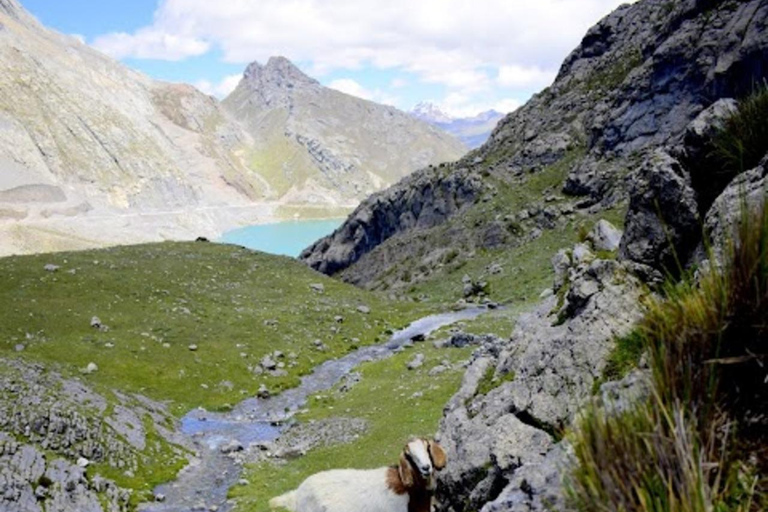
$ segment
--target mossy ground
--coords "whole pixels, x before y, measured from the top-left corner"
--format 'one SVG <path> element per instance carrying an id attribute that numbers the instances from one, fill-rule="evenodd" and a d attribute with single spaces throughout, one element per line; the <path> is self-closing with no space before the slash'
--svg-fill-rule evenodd
<path id="1" fill-rule="evenodd" d="M 369 429 L 355 441 L 349 444 L 315 449 L 303 457 L 280 464 L 266 462 L 248 466 L 244 476 L 250 484 L 233 488 L 230 493 L 238 502 L 236 510 L 240 512 L 267 512 L 269 499 L 297 487 L 306 477 L 317 472 L 334 468 L 373 468 L 396 464 L 400 449 L 411 435 L 432 436 L 437 429 L 445 404 L 458 389 L 463 375 L 463 369 L 453 369 L 435 376 L 428 376 L 428 371 L 445 359 L 455 364 L 467 358 L 473 348 L 455 349 L 436 349 L 428 341 L 385 360 L 365 364 L 358 368 L 363 379 L 346 393 L 342 394 L 335 390 L 310 398 L 307 413 L 298 417 L 301 422 L 337 416 L 363 418 L 369 423 Z M 417 352 L 425 355 L 425 364 L 417 370 L 408 370 L 405 365 Z"/>

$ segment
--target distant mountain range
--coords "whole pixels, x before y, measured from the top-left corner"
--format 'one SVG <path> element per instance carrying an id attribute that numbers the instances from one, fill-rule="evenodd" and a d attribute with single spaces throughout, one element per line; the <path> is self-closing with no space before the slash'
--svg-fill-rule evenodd
<path id="1" fill-rule="evenodd" d="M 473 149 L 479 147 L 486 141 L 497 124 L 505 115 L 495 110 L 488 110 L 473 117 L 457 118 L 445 113 L 437 106 L 429 102 L 419 102 L 410 113 L 416 119 L 424 121 L 449 133 L 460 139 L 468 148 Z"/>
<path id="2" fill-rule="evenodd" d="M 266 65 L 250 64 L 238 88 L 222 103 L 189 85 L 158 82 L 130 69 L 74 39 L 46 29 L 14 0 L 0 0 L 0 185 L 0 254 L 83 248 L 109 244 L 213 236 L 240 225 L 290 217 L 344 213 L 368 195 L 391 184 L 420 167 L 457 159 L 467 150 L 457 139 L 400 111 L 325 88 L 283 58 L 272 58 Z"/>

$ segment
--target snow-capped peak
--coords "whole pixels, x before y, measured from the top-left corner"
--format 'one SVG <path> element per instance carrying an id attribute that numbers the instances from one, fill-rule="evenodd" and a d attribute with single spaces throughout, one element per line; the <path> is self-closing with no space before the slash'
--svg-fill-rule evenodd
<path id="1" fill-rule="evenodd" d="M 419 102 L 412 110 L 410 114 L 417 118 L 432 123 L 448 123 L 454 119 L 444 112 L 436 105 L 430 102 Z"/>

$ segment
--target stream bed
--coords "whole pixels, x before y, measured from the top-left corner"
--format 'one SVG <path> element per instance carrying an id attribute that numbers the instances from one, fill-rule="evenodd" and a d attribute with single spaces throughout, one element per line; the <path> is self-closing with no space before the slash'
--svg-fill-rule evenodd
<path id="1" fill-rule="evenodd" d="M 144 504 L 138 509 L 144 512 L 228 512 L 232 508 L 227 499 L 228 489 L 237 483 L 243 468 L 223 452 L 233 442 L 245 447 L 256 442 L 273 441 L 281 435 L 283 422 L 304 406 L 311 395 L 330 389 L 360 364 L 364 362 L 384 359 L 415 337 L 425 336 L 442 327 L 464 320 L 472 319 L 488 311 L 483 307 L 474 307 L 455 311 L 427 316 L 394 333 L 386 343 L 363 347 L 340 358 L 327 361 L 317 366 L 311 374 L 303 377 L 300 385 L 267 399 L 249 398 L 241 402 L 228 413 L 215 413 L 199 409 L 191 411 L 181 419 L 181 432 L 191 439 L 198 456 L 179 473 L 177 480 L 157 487 L 154 494 L 163 500 Z"/>

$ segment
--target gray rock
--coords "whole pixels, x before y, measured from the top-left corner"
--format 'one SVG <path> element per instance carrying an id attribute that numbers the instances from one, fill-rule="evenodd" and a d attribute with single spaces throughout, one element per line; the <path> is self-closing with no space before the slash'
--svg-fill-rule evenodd
<path id="1" fill-rule="evenodd" d="M 312 290 L 319 293 L 324 293 L 325 289 L 324 285 L 320 283 L 313 283 L 309 285 Z"/>
<path id="2" fill-rule="evenodd" d="M 690 178 L 679 162 L 663 151 L 657 151 L 642 169 L 639 182 L 632 189 L 624 236 L 621 241 L 620 253 L 621 257 L 647 265 L 660 270 L 675 273 L 679 271 L 677 263 L 686 264 L 696 247 L 700 238 L 701 226 L 695 192 L 691 187 Z"/>
<path id="3" fill-rule="evenodd" d="M 408 362 L 406 366 L 410 370 L 414 370 L 421 367 L 424 363 L 425 357 L 422 353 L 417 353 L 411 361 Z"/>
<path id="4" fill-rule="evenodd" d="M 273 358 L 268 355 L 262 358 L 260 362 L 261 367 L 265 369 L 266 370 L 273 370 L 277 368 L 277 362 L 272 359 Z"/>
<path id="5" fill-rule="evenodd" d="M 51 263 L 44 265 L 44 270 L 48 272 L 57 272 L 60 268 L 60 266 L 53 264 L 49 264 Z"/>
<path id="6" fill-rule="evenodd" d="M 735 178 L 715 201 L 707 213 L 705 218 L 704 229 L 710 245 L 710 254 L 706 253 L 703 247 L 698 248 L 699 259 L 703 259 L 711 256 L 716 261 L 710 262 L 720 266 L 724 261 L 729 243 L 737 239 L 740 222 L 744 206 L 752 213 L 758 212 L 765 207 L 766 196 L 768 189 L 768 155 L 759 166 Z"/>
<path id="7" fill-rule="evenodd" d="M 193 352 L 198 350 L 198 346 L 195 344 L 192 344 L 188 345 L 188 350 L 193 351 Z"/>
<path id="8" fill-rule="evenodd" d="M 579 294 L 580 306 L 557 322 L 552 314 L 557 298 L 549 296 L 533 312 L 520 316 L 510 340 L 501 342 L 494 352 L 493 345 L 483 346 L 474 354 L 459 391 L 446 407 L 437 437 L 451 455 L 451 463 L 439 477 L 440 510 L 465 510 L 464 505 L 486 510 L 546 510 L 545 502 L 562 503 L 560 463 L 566 459 L 567 446 L 557 442 L 550 433 L 568 424 L 575 418 L 581 406 L 590 399 L 594 382 L 601 374 L 615 337 L 627 334 L 643 313 L 638 299 L 645 293 L 642 283 L 631 274 L 629 265 L 610 260 L 595 260 L 589 264 L 570 268 L 576 288 L 585 291 Z M 512 380 L 502 381 L 499 386 L 483 395 L 477 393 L 478 386 L 490 367 L 499 375 L 515 375 Z"/>
<path id="9" fill-rule="evenodd" d="M 235 440 L 231 440 L 219 448 L 220 452 L 224 454 L 229 454 L 237 452 L 243 451 L 244 447 L 239 441 Z"/>
<path id="10" fill-rule="evenodd" d="M 619 230 L 609 222 L 601 218 L 589 234 L 587 238 L 591 243 L 594 249 L 598 251 L 613 251 L 618 250 L 621 242 L 622 232 Z"/>
<path id="11" fill-rule="evenodd" d="M 369 314 L 371 311 L 369 307 L 364 305 L 361 305 L 356 308 L 358 312 L 362 313 L 363 314 Z"/>

